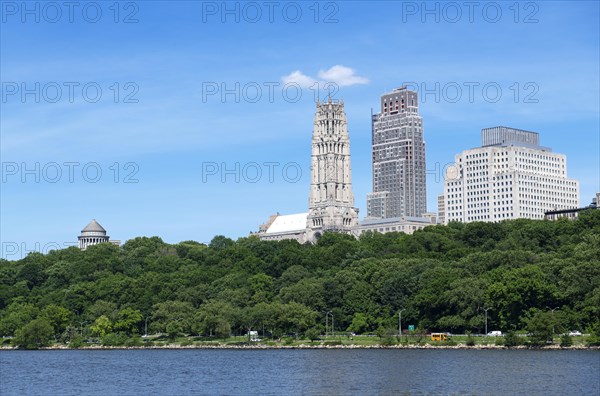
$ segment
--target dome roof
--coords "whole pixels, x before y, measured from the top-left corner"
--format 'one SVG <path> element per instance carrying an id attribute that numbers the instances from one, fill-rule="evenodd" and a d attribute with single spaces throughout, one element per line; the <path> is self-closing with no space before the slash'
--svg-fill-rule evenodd
<path id="1" fill-rule="evenodd" d="M 82 233 L 91 232 L 101 232 L 106 233 L 106 231 L 94 218 L 82 231 Z"/>

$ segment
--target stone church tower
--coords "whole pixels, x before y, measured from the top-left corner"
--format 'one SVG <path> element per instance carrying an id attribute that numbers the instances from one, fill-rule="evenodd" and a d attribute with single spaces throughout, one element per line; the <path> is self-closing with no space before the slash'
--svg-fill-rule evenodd
<path id="1" fill-rule="evenodd" d="M 358 226 L 358 209 L 354 207 L 354 198 L 352 188 L 350 153 L 350 144 L 343 102 L 333 101 L 330 97 L 327 102 L 322 103 L 318 102 L 314 120 L 314 128 L 312 138 L 311 178 L 309 202 L 309 212 L 307 218 L 307 240 L 316 241 L 324 231 L 329 231 L 350 233 L 352 228 Z"/>

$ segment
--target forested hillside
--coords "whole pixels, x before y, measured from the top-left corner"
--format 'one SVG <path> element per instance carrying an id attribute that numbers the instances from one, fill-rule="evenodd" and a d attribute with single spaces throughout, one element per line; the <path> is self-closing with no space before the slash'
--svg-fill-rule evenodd
<path id="1" fill-rule="evenodd" d="M 215 237 L 208 246 L 191 241 L 167 245 L 159 237 L 130 239 L 121 248 L 105 243 L 82 251 L 74 247 L 46 254 L 33 253 L 18 261 L 0 261 L 0 335 L 12 336 L 24 329 L 51 332 L 57 340 L 84 334 L 103 336 L 114 333 L 143 334 L 147 325 L 149 333 L 216 335 L 245 332 L 249 329 L 264 330 L 272 335 L 324 331 L 326 312 L 331 311 L 337 331 L 374 332 L 397 327 L 399 310 L 405 329 L 411 324 L 423 330 L 480 333 L 484 331 L 484 308 L 488 308 L 488 328 L 502 331 L 526 329 L 532 318 L 552 323 L 557 332 L 576 329 L 595 333 L 600 327 L 600 210 L 582 212 L 578 221 L 541 221 L 521 220 L 492 223 L 452 224 L 448 226 L 432 226 L 409 235 L 398 233 L 363 235 L 359 240 L 341 234 L 324 234 L 316 245 L 302 245 L 294 241 L 268 242 L 252 237 L 233 240 L 220 236 Z"/>

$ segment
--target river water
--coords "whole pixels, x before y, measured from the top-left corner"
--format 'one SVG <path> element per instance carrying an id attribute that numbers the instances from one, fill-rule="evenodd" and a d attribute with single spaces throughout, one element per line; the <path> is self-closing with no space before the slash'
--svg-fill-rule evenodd
<path id="1" fill-rule="evenodd" d="M 600 395 L 600 352 L 583 350 L 433 350 L 391 349 L 265 350 L 158 349 L 154 350 L 84 350 L 0 351 L 0 395 L 294 395 L 595 395 Z"/>

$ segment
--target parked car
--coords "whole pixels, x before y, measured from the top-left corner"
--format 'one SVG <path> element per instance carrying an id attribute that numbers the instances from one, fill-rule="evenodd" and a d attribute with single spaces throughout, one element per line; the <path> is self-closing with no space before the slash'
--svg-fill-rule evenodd
<path id="1" fill-rule="evenodd" d="M 579 331 L 571 331 L 567 334 L 570 336 L 582 336 L 582 333 Z"/>
<path id="2" fill-rule="evenodd" d="M 500 331 L 491 331 L 486 335 L 491 336 L 502 336 L 502 332 Z"/>

